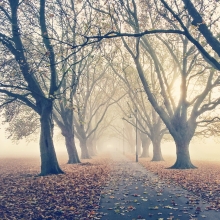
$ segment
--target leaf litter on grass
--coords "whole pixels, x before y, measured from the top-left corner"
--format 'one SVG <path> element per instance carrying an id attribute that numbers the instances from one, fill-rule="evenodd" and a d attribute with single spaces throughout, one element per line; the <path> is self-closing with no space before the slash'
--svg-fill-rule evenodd
<path id="1" fill-rule="evenodd" d="M 101 191 L 110 174 L 110 160 L 105 157 L 100 157 L 98 158 L 89 160 L 89 162 L 85 160 L 85 163 L 72 165 L 70 164 L 64 164 L 60 166 L 66 173 L 61 175 L 37 176 L 39 172 L 39 161 L 31 159 L 0 159 L 0 219 L 81 219 L 99 219 L 97 211 L 98 209 L 101 195 Z"/>

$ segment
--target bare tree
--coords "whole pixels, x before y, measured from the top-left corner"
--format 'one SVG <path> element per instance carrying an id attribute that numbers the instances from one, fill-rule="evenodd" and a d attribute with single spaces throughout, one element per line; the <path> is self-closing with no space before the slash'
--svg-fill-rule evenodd
<path id="1" fill-rule="evenodd" d="M 212 65 L 215 69 L 220 70 L 220 64 L 219 59 L 213 56 L 213 51 L 217 53 L 219 57 L 220 42 L 219 41 L 219 29 L 216 24 L 219 19 L 218 13 L 220 6 L 218 1 L 212 1 L 210 2 L 202 0 L 199 4 L 194 4 L 189 0 L 174 0 L 169 2 L 169 5 L 165 0 L 155 1 L 148 1 L 131 0 L 133 1 L 125 0 L 115 1 L 114 4 L 110 1 L 103 5 L 93 0 L 86 0 L 91 8 L 95 10 L 98 15 L 97 16 L 103 17 L 103 20 L 110 24 L 107 30 L 101 25 L 92 27 L 96 30 L 97 35 L 88 35 L 84 36 L 84 42 L 78 45 L 74 45 L 74 47 L 81 47 L 88 43 L 90 44 L 98 42 L 104 39 L 109 39 L 121 37 L 134 37 L 139 38 L 146 35 L 151 35 L 161 33 L 175 34 L 185 36 L 198 50 L 207 62 Z M 139 26 L 138 32 L 123 28 L 123 20 L 121 17 L 122 14 L 131 19 L 134 13 L 135 14 L 138 9 L 141 15 L 138 19 L 144 26 Z M 212 51 L 210 51 L 204 47 L 203 42 L 199 41 L 198 39 L 190 29 L 191 27 L 185 24 L 184 16 L 191 20 L 192 25 L 203 35 L 207 42 L 212 47 Z M 157 16 L 156 25 L 154 28 L 149 28 L 149 22 L 151 22 L 151 17 L 149 16 L 149 12 L 153 12 Z M 115 21 L 120 25 L 120 29 L 115 27 Z M 210 10 L 204 10 L 208 8 Z"/>
<path id="2" fill-rule="evenodd" d="M 144 154 L 141 156 L 149 155 L 149 147 L 151 140 L 153 145 L 153 157 L 152 161 L 158 161 L 163 160 L 161 149 L 161 141 L 165 133 L 168 132 L 161 119 L 152 107 L 147 98 L 142 86 L 136 69 L 129 58 L 126 57 L 125 52 L 118 48 L 118 52 L 114 54 L 114 59 L 113 57 L 110 65 L 113 71 L 124 84 L 124 90 L 127 91 L 128 96 L 129 100 L 126 107 L 122 104 L 118 103 L 120 109 L 124 114 L 123 118 L 129 123 L 136 127 L 136 119 L 138 124 L 138 140 L 138 147 L 143 141 L 143 146 L 142 146 Z M 152 62 L 149 62 L 150 58 L 147 54 L 142 53 L 142 65 L 144 65 L 144 70 L 146 78 L 153 83 L 151 83 L 152 90 L 154 91 L 155 97 L 158 92 L 159 94 L 159 83 L 154 73 L 153 74 Z M 129 116 L 133 115 L 133 120 L 131 120 L 127 117 L 125 115 Z M 160 99 L 156 100 L 162 105 L 164 104 Z M 115 46 L 118 47 L 119 45 Z"/>
<path id="3" fill-rule="evenodd" d="M 129 46 L 124 38 L 122 39 L 125 47 L 131 55 L 133 59 L 144 88 L 150 102 L 165 124 L 176 143 L 177 157 L 176 163 L 171 168 L 194 168 L 194 165 L 190 162 L 189 147 L 189 143 L 195 132 L 198 117 L 208 111 L 212 110 L 220 103 L 220 99 L 211 95 L 219 85 L 219 76 L 213 69 L 202 65 L 201 59 L 197 51 L 195 51 L 195 46 L 191 44 L 186 37 L 180 37 L 179 40 L 182 50 L 181 59 L 178 59 L 179 49 L 177 46 L 176 50 L 177 54 L 173 53 L 175 49 L 171 46 L 174 42 L 165 41 L 161 39 L 163 44 L 167 47 L 167 55 L 169 54 L 175 63 L 172 69 L 165 70 L 161 63 L 158 53 L 159 45 L 155 48 L 150 38 L 144 37 L 140 39 L 136 39 L 136 43 L 133 48 Z M 161 97 L 164 103 L 162 107 L 155 97 L 149 82 L 143 71 L 143 67 L 140 61 L 140 57 L 141 53 L 140 48 L 140 43 L 148 51 L 154 63 L 155 73 L 158 77 Z M 180 86 L 179 88 L 180 92 L 177 103 L 176 103 L 172 89 L 173 84 L 172 79 L 167 72 L 176 73 L 175 66 L 179 66 L 177 70 L 180 75 L 179 79 L 180 81 Z M 127 22 L 138 31 L 139 23 L 137 10 L 132 15 L 131 20 L 135 23 Z M 201 84 L 200 78 L 203 79 Z M 199 91 L 195 89 L 199 87 Z M 190 25 L 189 20 L 187 25 Z"/>
<path id="4" fill-rule="evenodd" d="M 81 152 L 82 150 L 81 158 L 90 158 L 88 150 L 88 140 L 94 133 L 97 129 L 101 123 L 105 116 L 110 106 L 111 106 L 124 96 L 124 94 L 117 95 L 116 92 L 117 82 L 114 81 L 114 78 L 111 78 L 107 73 L 109 66 L 103 59 L 101 56 L 97 56 L 97 58 L 89 65 L 85 68 L 83 77 L 81 77 L 81 82 L 78 91 L 75 95 L 75 100 L 76 112 L 74 124 L 75 124 L 75 133 L 80 142 Z"/>
<path id="5" fill-rule="evenodd" d="M 59 99 L 62 94 L 59 93 L 60 89 L 63 84 L 65 78 L 70 73 L 67 71 L 60 71 L 60 62 L 64 66 L 69 60 L 79 50 L 71 50 L 71 46 L 66 42 L 62 42 L 62 33 L 59 31 L 61 23 L 59 13 L 63 15 L 62 19 L 68 19 L 68 15 L 55 4 L 51 3 L 46 4 L 46 0 L 34 1 L 4 0 L 0 6 L 0 16 L 1 28 L 0 26 L 1 56 L 4 70 L 2 72 L 0 88 L 0 92 L 6 96 L 5 101 L 1 102 L 3 106 L 10 102 L 16 101 L 29 107 L 39 115 L 41 132 L 40 139 L 41 165 L 41 175 L 56 174 L 63 173 L 58 164 L 54 148 L 53 139 L 53 122 L 52 115 L 54 100 Z M 69 50 L 65 57 L 60 56 L 60 45 L 66 45 L 66 50 Z M 13 80 L 8 81 L 8 70 Z M 80 33 L 75 41 L 80 42 Z"/>

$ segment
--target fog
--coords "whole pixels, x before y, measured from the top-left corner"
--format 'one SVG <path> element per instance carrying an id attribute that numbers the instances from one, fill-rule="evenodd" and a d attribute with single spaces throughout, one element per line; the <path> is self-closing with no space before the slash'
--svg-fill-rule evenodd
<path id="1" fill-rule="evenodd" d="M 213 138 L 207 138 L 199 141 L 191 141 L 190 146 L 190 155 L 192 160 L 206 160 L 213 161 L 211 160 L 218 161 L 219 161 L 220 150 L 219 143 Z M 165 155 L 171 155 L 175 156 L 175 143 L 173 142 L 165 142 L 167 143 L 162 143 L 162 153 Z"/>
<path id="2" fill-rule="evenodd" d="M 2 124 L 0 131 L 1 142 L 0 145 L 0 158 L 18 158 L 16 157 L 25 158 L 37 157 L 40 159 L 39 137 L 40 135 L 38 134 L 35 141 L 28 142 L 25 140 L 20 140 L 17 144 L 11 140 L 6 138 L 5 130 L 5 126 Z M 208 160 L 219 161 L 220 152 L 219 139 L 215 138 L 207 138 L 201 139 L 195 138 L 191 141 L 190 148 L 190 155 L 192 160 Z M 55 127 L 54 134 L 54 144 L 58 159 L 62 157 L 67 157 L 67 153 L 64 139 L 60 133 L 60 129 L 57 127 Z M 108 139 L 103 145 L 99 146 L 98 151 L 112 151 L 116 152 L 120 151 L 122 152 L 123 147 L 122 140 L 114 139 Z M 175 147 L 175 143 L 172 141 L 166 142 L 168 141 L 162 141 L 161 146 L 162 154 L 169 156 L 175 156 L 176 151 Z M 81 151 L 77 138 L 76 141 L 77 150 L 80 157 Z M 153 152 L 153 148 L 151 143 L 150 148 L 150 155 L 152 156 Z"/>
<path id="3" fill-rule="evenodd" d="M 0 133 L 1 140 L 0 147 L 0 158 L 26 158 L 37 157 L 40 159 L 39 137 L 39 135 L 36 135 L 37 137 L 35 141 L 28 142 L 24 139 L 19 141 L 15 143 L 15 142 L 11 140 L 6 138 L 5 129 L 4 131 L 4 126 L 1 126 Z M 66 156 L 67 159 L 67 153 L 65 145 L 64 139 L 61 138 L 60 132 L 56 127 L 54 134 L 54 142 L 55 148 L 58 158 L 62 156 Z M 80 149 L 77 147 L 78 152 L 80 153 Z"/>
<path id="4" fill-rule="evenodd" d="M 15 144 L 12 140 L 6 138 L 4 127 L 1 127 L 0 132 L 1 139 L 0 150 L 0 158 L 13 158 L 20 157 L 24 158 L 29 157 L 39 157 L 40 160 L 39 140 L 38 137 L 36 141 L 28 142 L 22 140 Z M 208 138 L 204 139 L 199 140 L 201 141 L 196 140 L 192 140 L 190 146 L 190 154 L 192 160 L 210 160 L 219 161 L 220 151 L 220 147 L 217 139 L 213 138 Z M 59 135 L 60 131 L 56 128 L 54 142 L 56 151 L 58 158 L 65 155 L 67 159 L 67 153 L 65 145 L 64 139 L 60 138 L 58 140 L 57 136 Z M 163 155 L 175 156 L 175 146 L 174 142 L 170 141 L 168 142 L 162 142 L 161 146 Z M 109 142 L 107 142 L 100 147 L 101 150 L 108 151 L 122 151 L 122 145 L 121 141 L 112 143 L 110 139 Z M 81 154 L 78 142 L 76 141 L 78 153 Z M 150 154 L 152 155 L 153 150 L 150 144 Z"/>

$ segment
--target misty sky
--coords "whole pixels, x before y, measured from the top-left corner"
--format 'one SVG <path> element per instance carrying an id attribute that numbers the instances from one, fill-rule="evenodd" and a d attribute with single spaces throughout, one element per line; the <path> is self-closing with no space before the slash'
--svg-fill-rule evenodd
<path id="1" fill-rule="evenodd" d="M 0 157 L 7 157 L 11 158 L 18 157 L 31 157 L 36 156 L 40 158 L 39 141 L 39 139 L 38 139 L 29 143 L 28 144 L 25 140 L 21 140 L 18 144 L 13 143 L 11 140 L 5 138 L 5 134 L 4 127 L 5 126 L 1 125 L 0 134 L 1 138 L 0 149 Z M 200 140 L 199 142 L 197 141 L 192 141 L 190 145 L 190 151 L 192 160 L 195 159 L 219 160 L 220 152 L 220 144 L 213 140 L 213 138 L 209 138 L 209 139 Z M 161 146 L 162 146 L 162 152 L 165 156 L 167 154 L 175 156 L 175 144 L 172 142 L 163 142 Z M 55 147 L 57 154 L 58 158 L 60 154 L 66 154 L 66 150 L 64 140 L 57 141 L 56 134 L 55 136 Z M 152 144 L 150 148 L 151 156 L 152 154 Z M 119 140 L 119 143 L 118 148 L 122 147 Z M 109 145 L 108 148 L 112 148 L 111 147 L 115 149 L 113 146 Z M 60 131 L 56 131 L 57 134 Z M 79 150 L 78 146 L 77 149 Z"/>

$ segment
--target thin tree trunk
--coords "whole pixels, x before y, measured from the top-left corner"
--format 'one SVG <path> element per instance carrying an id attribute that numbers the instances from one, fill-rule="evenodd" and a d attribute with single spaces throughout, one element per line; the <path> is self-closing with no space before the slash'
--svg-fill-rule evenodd
<path id="1" fill-rule="evenodd" d="M 158 138 L 156 138 L 152 141 L 153 147 L 153 157 L 151 161 L 164 161 L 161 150 L 161 140 L 158 136 Z"/>
<path id="2" fill-rule="evenodd" d="M 197 167 L 193 165 L 190 158 L 189 147 L 189 143 L 186 142 L 186 139 L 182 138 L 182 140 L 175 140 L 176 146 L 176 153 L 177 157 L 176 161 L 174 165 L 169 168 L 171 169 L 190 169 L 197 168 Z"/>
<path id="3" fill-rule="evenodd" d="M 81 139 L 80 141 L 81 155 L 81 159 L 91 159 L 91 158 L 89 154 L 86 142 L 86 139 Z"/>
<path id="4" fill-rule="evenodd" d="M 142 153 L 140 157 L 143 158 L 150 157 L 149 151 L 149 147 L 151 142 L 150 138 L 146 137 L 142 137 L 144 138 L 141 138 L 142 144 Z"/>
<path id="5" fill-rule="evenodd" d="M 69 159 L 68 160 L 68 164 L 73 164 L 80 163 L 79 156 L 78 158 L 78 153 L 76 148 L 74 139 L 73 135 L 65 135 L 67 136 L 63 136 L 65 137 L 65 141 L 68 154 Z"/>
<path id="6" fill-rule="evenodd" d="M 52 137 L 53 135 L 52 113 L 52 101 L 46 101 L 43 103 L 42 101 L 41 106 L 41 115 L 40 120 L 41 124 L 40 145 L 41 165 L 41 171 L 40 175 L 60 174 L 64 173 L 63 172 L 60 168 L 58 163 L 55 151 Z"/>

